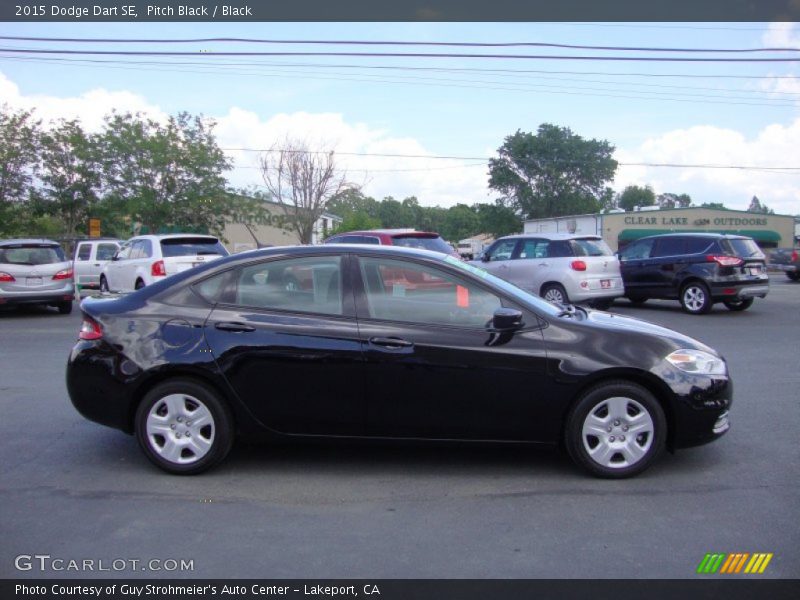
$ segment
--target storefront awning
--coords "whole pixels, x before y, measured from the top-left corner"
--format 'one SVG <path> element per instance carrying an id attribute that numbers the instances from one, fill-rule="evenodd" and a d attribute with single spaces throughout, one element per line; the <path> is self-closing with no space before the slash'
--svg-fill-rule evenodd
<path id="1" fill-rule="evenodd" d="M 644 237 L 655 235 L 670 233 L 713 233 L 739 235 L 750 237 L 758 242 L 777 243 L 781 241 L 781 237 L 779 233 L 773 230 L 721 229 L 683 229 L 679 230 L 661 229 L 624 229 L 619 233 L 618 240 L 628 242 Z"/>

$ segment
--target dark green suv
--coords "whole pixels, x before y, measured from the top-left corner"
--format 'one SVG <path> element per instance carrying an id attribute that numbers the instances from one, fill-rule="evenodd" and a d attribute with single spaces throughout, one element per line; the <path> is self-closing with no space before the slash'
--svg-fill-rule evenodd
<path id="1" fill-rule="evenodd" d="M 691 314 L 703 314 L 710 311 L 714 303 L 721 302 L 731 311 L 741 311 L 750 307 L 756 297 L 765 298 L 770 288 L 763 253 L 752 238 L 737 235 L 702 233 L 666 234 L 642 238 L 628 245 L 619 252 L 619 256 L 626 297 L 635 304 L 641 304 L 650 298 L 678 300 L 685 311 Z"/>

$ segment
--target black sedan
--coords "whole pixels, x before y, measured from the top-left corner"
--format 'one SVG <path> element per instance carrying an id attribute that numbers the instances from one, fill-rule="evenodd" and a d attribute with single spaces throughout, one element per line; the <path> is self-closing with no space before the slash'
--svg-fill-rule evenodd
<path id="1" fill-rule="evenodd" d="M 555 306 L 458 259 L 429 251 L 362 245 L 273 248 L 239 254 L 173 276 L 126 296 L 84 300 L 82 328 L 67 367 L 67 385 L 73 405 L 88 419 L 135 434 L 146 456 L 163 470 L 181 474 L 199 473 L 224 459 L 236 438 L 323 437 L 562 443 L 576 463 L 598 476 L 618 478 L 642 473 L 664 450 L 709 443 L 726 432 L 733 389 L 724 359 L 712 349 L 685 335 L 639 320 L 573 306 Z"/>

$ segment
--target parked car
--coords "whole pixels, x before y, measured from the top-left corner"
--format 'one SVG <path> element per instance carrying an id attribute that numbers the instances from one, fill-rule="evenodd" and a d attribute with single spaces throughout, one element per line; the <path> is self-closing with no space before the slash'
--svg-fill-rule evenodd
<path id="1" fill-rule="evenodd" d="M 555 303 L 564 305 L 574 302 L 587 302 L 597 308 L 606 309 L 612 304 L 614 299 L 623 295 L 623 285 L 618 259 L 600 236 L 576 234 L 552 233 L 541 233 L 508 236 L 498 239 L 481 255 L 480 260 L 472 263 L 505 280 Z"/>
<path id="2" fill-rule="evenodd" d="M 83 289 L 100 289 L 100 276 L 105 263 L 110 260 L 119 249 L 122 242 L 116 239 L 88 239 L 77 242 L 73 259 L 74 279 L 79 291 Z"/>
<path id="3" fill-rule="evenodd" d="M 185 234 L 169 234 L 167 235 L 145 235 L 132 238 L 124 243 L 113 257 L 102 269 L 99 282 L 101 291 L 129 291 L 142 288 L 168 276 L 206 263 L 230 254 L 216 237 L 207 235 Z"/>
<path id="4" fill-rule="evenodd" d="M 730 311 L 743 311 L 750 307 L 756 297 L 764 298 L 770 290 L 764 255 L 752 238 L 735 235 L 704 233 L 681 234 L 664 234 L 642 238 L 630 244 L 619 252 L 626 297 L 636 304 L 640 304 L 651 298 L 678 300 L 685 312 L 692 314 L 703 314 L 710 311 L 714 303 L 722 302 Z"/>
<path id="5" fill-rule="evenodd" d="M 777 248 L 770 253 L 770 262 L 771 266 L 785 272 L 788 278 L 793 281 L 800 281 L 800 254 L 797 248 Z"/>
<path id="6" fill-rule="evenodd" d="M 454 247 L 443 239 L 438 233 L 417 231 L 412 229 L 374 229 L 376 230 L 353 231 L 335 235 L 328 238 L 322 243 L 327 244 L 337 244 L 341 243 L 354 244 L 387 245 L 424 249 L 447 254 L 458 257 L 458 253 Z"/>
<path id="7" fill-rule="evenodd" d="M 473 260 L 481 254 L 485 250 L 485 245 L 483 241 L 471 238 L 462 240 L 458 243 L 457 250 L 459 255 L 466 260 Z"/>
<path id="8" fill-rule="evenodd" d="M 36 304 L 54 306 L 62 314 L 69 314 L 72 310 L 74 292 L 73 271 L 71 262 L 67 260 L 61 247 L 57 242 L 45 239 L 12 239 L 0 241 L 0 305 Z"/>
<path id="9" fill-rule="evenodd" d="M 682 334 L 639 320 L 573 306 L 556 306 L 459 259 L 434 252 L 394 247 L 331 244 L 258 250 L 228 257 L 175 275 L 126 296 L 86 298 L 81 305 L 84 320 L 67 365 L 67 387 L 74 406 L 88 419 L 134 434 L 148 459 L 169 473 L 199 473 L 225 458 L 237 434 L 250 439 L 332 437 L 563 443 L 575 461 L 594 475 L 616 478 L 637 475 L 653 463 L 664 448 L 681 448 L 710 442 L 726 432 L 733 391 L 725 361 L 715 350 Z M 407 287 L 399 280 L 428 282 L 423 286 Z"/>

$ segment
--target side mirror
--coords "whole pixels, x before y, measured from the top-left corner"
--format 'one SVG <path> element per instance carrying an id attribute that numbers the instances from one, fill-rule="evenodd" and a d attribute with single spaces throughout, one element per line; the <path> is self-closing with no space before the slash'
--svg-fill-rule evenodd
<path id="1" fill-rule="evenodd" d="M 483 262 L 489 262 L 490 260 L 490 256 L 488 253 L 484 252 L 480 255 L 480 260 Z"/>
<path id="2" fill-rule="evenodd" d="M 498 332 L 510 332 L 515 331 L 523 327 L 523 316 L 521 311 L 516 309 L 501 307 L 494 312 L 492 322 L 492 328 Z"/>

